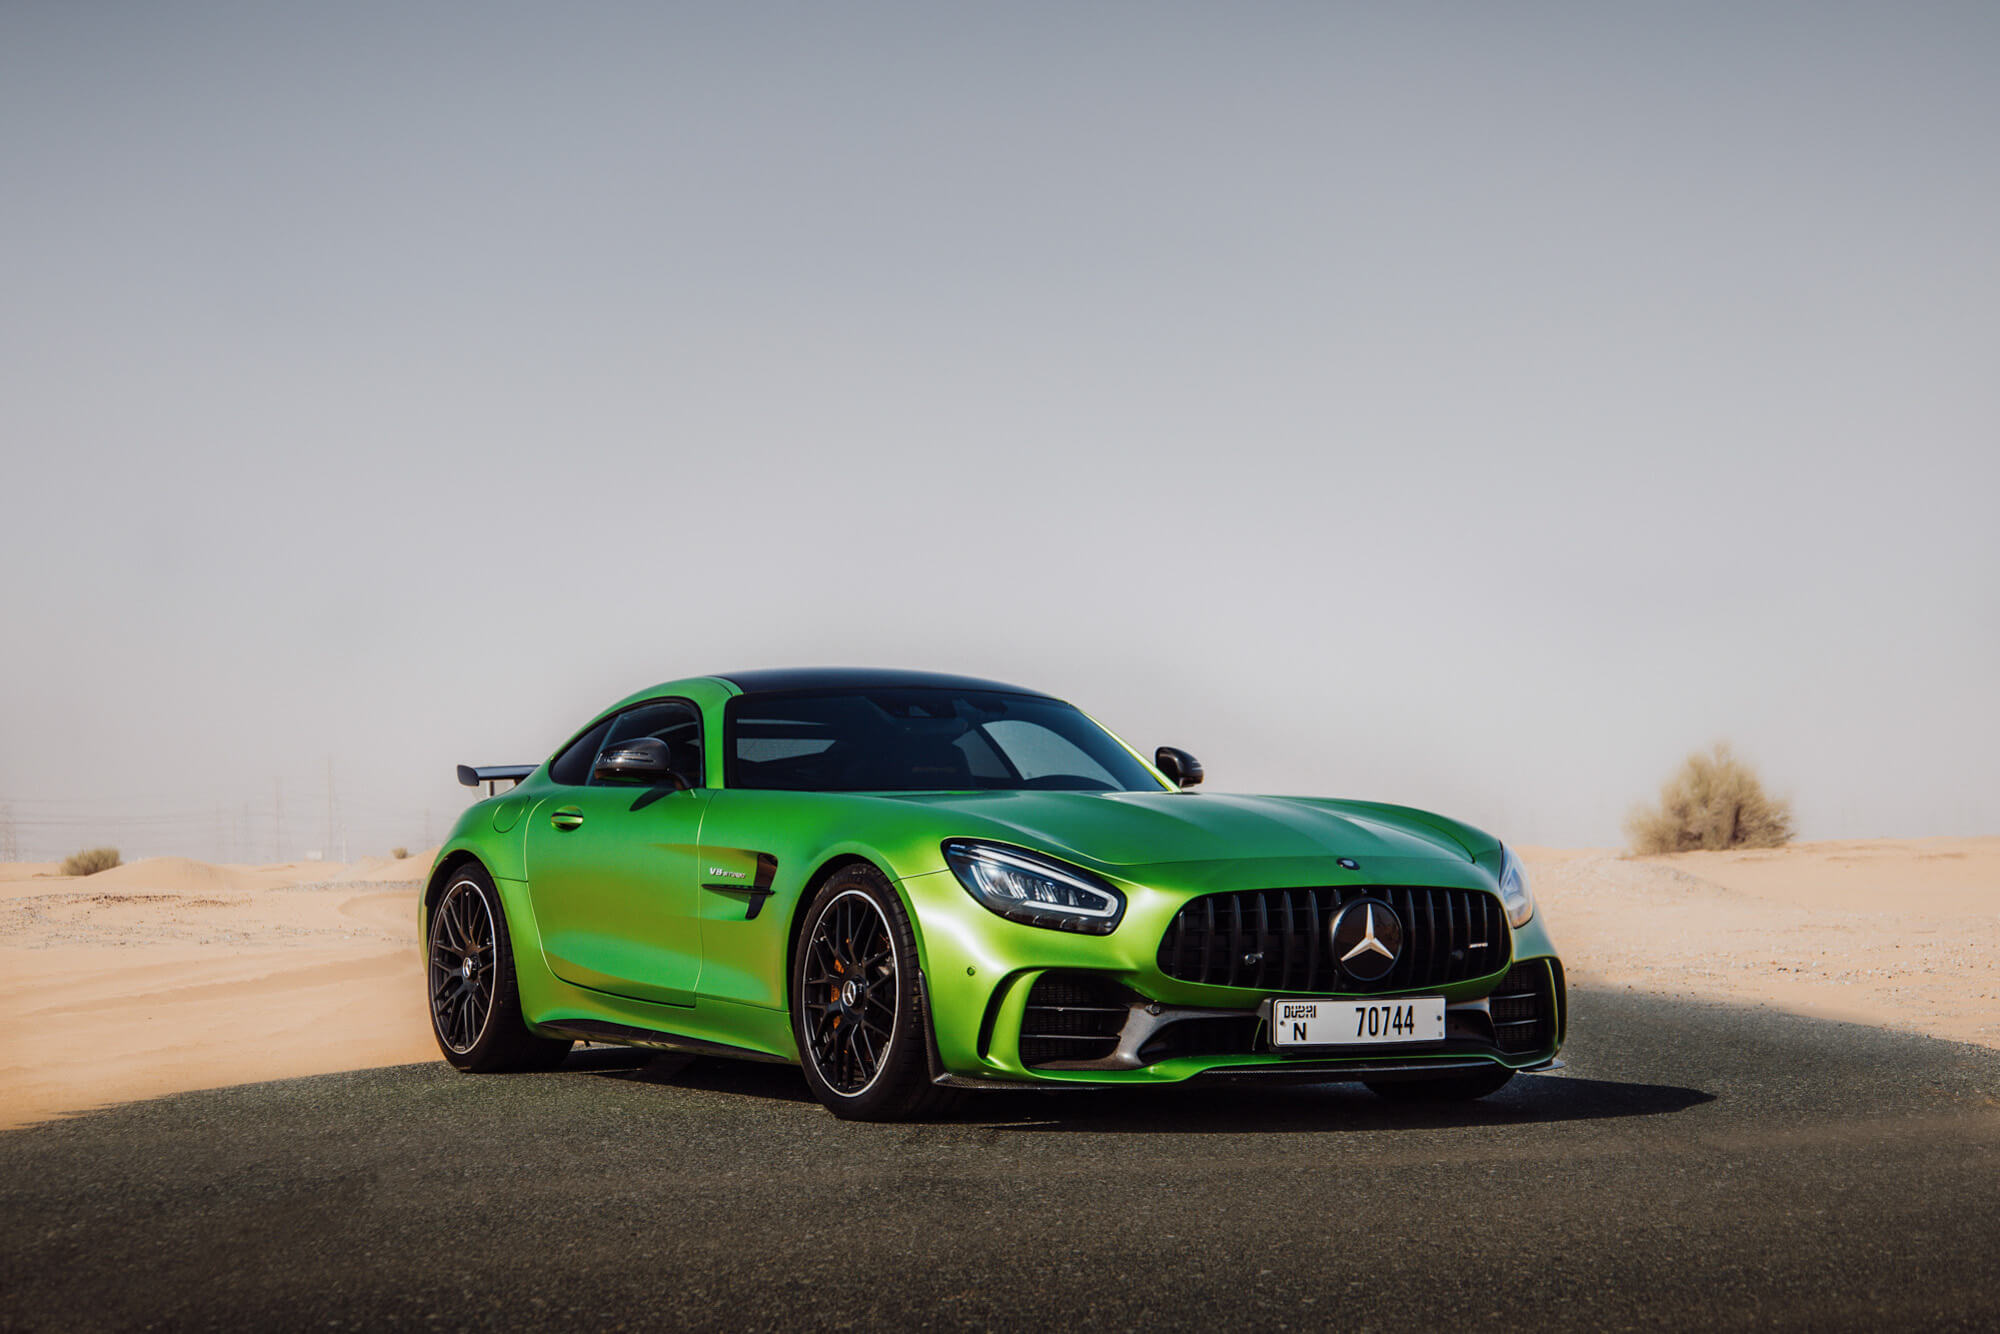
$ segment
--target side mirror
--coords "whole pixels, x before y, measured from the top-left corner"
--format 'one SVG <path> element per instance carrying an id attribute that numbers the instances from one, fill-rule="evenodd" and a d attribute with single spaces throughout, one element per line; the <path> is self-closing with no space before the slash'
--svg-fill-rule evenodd
<path id="1" fill-rule="evenodd" d="M 614 744 L 599 755 L 593 769 L 593 778 L 600 782 L 616 784 L 640 784 L 650 786 L 674 785 L 687 787 L 686 781 L 674 770 L 667 745 L 656 737 L 642 737 Z"/>
<path id="2" fill-rule="evenodd" d="M 1190 753 L 1174 747 L 1162 746 L 1155 751 L 1155 765 L 1163 775 L 1183 789 L 1194 787 L 1203 781 L 1204 771 L 1199 761 Z"/>

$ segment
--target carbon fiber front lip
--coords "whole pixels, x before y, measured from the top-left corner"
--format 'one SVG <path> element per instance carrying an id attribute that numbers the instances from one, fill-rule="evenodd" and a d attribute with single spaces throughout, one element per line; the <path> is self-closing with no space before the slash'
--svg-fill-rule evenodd
<path id="1" fill-rule="evenodd" d="M 1501 1062 L 1486 1058 L 1436 1059 L 1415 1062 L 1395 1060 L 1370 1062 L 1298 1060 L 1272 1064 L 1220 1067 L 1189 1076 L 1181 1083 L 1185 1086 L 1209 1083 L 1323 1083 L 1427 1079 L 1454 1073 L 1468 1073 L 1489 1070 Z"/>

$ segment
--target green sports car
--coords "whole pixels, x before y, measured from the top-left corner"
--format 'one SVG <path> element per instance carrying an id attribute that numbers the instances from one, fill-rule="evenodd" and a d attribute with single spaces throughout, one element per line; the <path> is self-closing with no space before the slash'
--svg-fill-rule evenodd
<path id="1" fill-rule="evenodd" d="M 1175 1084 L 1196 1080 L 1360 1081 L 1387 1098 L 1476 1098 L 1498 1090 L 1517 1071 L 1554 1068 L 1567 1017 L 1564 974 L 1515 855 L 1478 829 L 1418 810 L 1359 801 L 1192 793 L 1202 770 L 1190 754 L 1164 746 L 1148 760 L 1072 706 L 1048 695 L 994 682 L 918 672 L 809 669 L 743 672 L 668 682 L 605 709 L 542 765 L 459 769 L 460 781 L 490 790 L 458 820 L 423 889 L 421 917 L 432 1025 L 447 1061 L 470 1072 L 553 1068 L 578 1040 L 791 1063 L 837 1116 L 896 1120 L 934 1113 L 960 1089 Z"/>

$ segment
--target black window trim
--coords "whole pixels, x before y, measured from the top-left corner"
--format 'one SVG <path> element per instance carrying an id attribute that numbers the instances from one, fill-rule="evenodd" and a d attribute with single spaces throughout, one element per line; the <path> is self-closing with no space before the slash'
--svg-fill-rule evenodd
<path id="1" fill-rule="evenodd" d="M 595 717 L 559 746 L 544 764 L 543 768 L 552 783 L 560 787 L 582 786 L 563 782 L 555 776 L 555 765 L 567 756 L 568 752 L 592 732 L 601 726 L 608 728 L 615 715 L 615 711 Z M 592 760 L 593 766 L 595 758 L 593 754 Z"/>
<path id="2" fill-rule="evenodd" d="M 558 786 L 597 787 L 590 779 L 598 757 L 593 754 L 584 784 L 563 784 L 554 779 L 553 767 L 572 747 L 601 725 L 608 725 L 606 735 L 615 728 L 618 719 L 636 710 L 664 703 L 684 704 L 694 713 L 697 729 L 697 743 L 700 748 L 702 771 L 695 786 L 696 791 L 706 787 L 708 762 L 706 719 L 700 704 L 685 695 L 662 695 L 634 702 L 598 716 L 558 747 L 544 766 Z M 598 754 L 602 754 L 603 742 L 599 742 Z"/>

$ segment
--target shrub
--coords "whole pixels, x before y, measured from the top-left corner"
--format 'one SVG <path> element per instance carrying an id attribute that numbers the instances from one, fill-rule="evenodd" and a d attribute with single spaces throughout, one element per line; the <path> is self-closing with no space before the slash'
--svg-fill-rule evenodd
<path id="1" fill-rule="evenodd" d="M 66 858 L 62 865 L 62 873 L 67 876 L 87 876 L 119 866 L 122 861 L 119 850 L 111 847 L 99 847 L 82 850 Z"/>
<path id="2" fill-rule="evenodd" d="M 409 855 L 408 848 L 399 846 L 391 849 L 391 854 L 394 859 L 400 860 L 407 859 Z"/>
<path id="3" fill-rule="evenodd" d="M 1735 757 L 1726 743 L 1717 743 L 1709 753 L 1694 752 L 1662 788 L 1657 806 L 1634 808 L 1624 825 L 1634 851 L 1641 854 L 1782 846 L 1793 837 L 1793 821 L 1789 802 L 1767 795 L 1753 769 Z"/>

